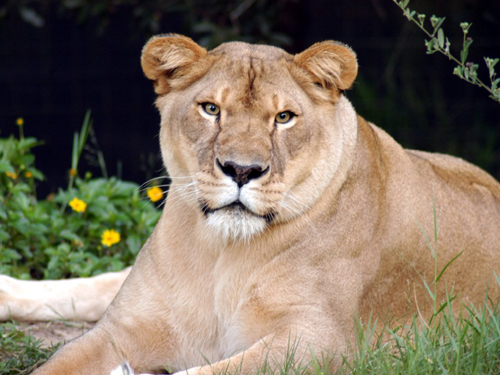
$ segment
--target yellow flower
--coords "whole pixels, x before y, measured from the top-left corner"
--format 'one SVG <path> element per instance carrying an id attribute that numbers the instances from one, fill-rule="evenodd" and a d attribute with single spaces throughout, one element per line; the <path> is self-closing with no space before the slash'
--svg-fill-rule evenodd
<path id="1" fill-rule="evenodd" d="M 32 178 L 33 176 L 31 172 L 30 171 L 26 171 L 25 174 L 26 177 L 28 178 Z"/>
<path id="2" fill-rule="evenodd" d="M 17 174 L 12 172 L 5 172 L 6 175 L 12 179 L 15 179 L 13 180 L 17 179 Z"/>
<path id="3" fill-rule="evenodd" d="M 72 177 L 76 176 L 77 172 L 77 170 L 72 168 L 69 170 L 69 174 L 71 178 Z"/>
<path id="4" fill-rule="evenodd" d="M 87 204 L 82 200 L 79 199 L 75 197 L 69 202 L 69 204 L 74 211 L 79 212 L 81 213 L 85 211 L 86 209 Z"/>
<path id="5" fill-rule="evenodd" d="M 121 238 L 119 233 L 112 229 L 110 230 L 105 230 L 102 235 L 101 243 L 106 246 L 109 247 L 115 244 L 120 242 Z"/>
<path id="6" fill-rule="evenodd" d="M 147 194 L 148 196 L 152 202 L 156 202 L 161 199 L 162 199 L 163 195 L 163 193 L 162 189 L 156 186 L 154 187 L 152 187 L 147 190 Z"/>
<path id="7" fill-rule="evenodd" d="M 24 122 L 24 119 L 20 117 L 21 118 L 17 118 L 16 123 L 18 126 L 23 126 Z"/>

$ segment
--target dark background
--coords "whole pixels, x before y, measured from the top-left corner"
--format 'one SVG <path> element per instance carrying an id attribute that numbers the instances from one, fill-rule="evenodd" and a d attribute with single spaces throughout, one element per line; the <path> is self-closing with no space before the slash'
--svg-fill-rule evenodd
<path id="1" fill-rule="evenodd" d="M 71 0 L 54 1 L 12 0 L 0 5 L 0 138 L 17 132 L 16 119 L 23 116 L 25 123 L 25 134 L 45 141 L 45 145 L 36 148 L 37 166 L 48 178 L 39 184 L 38 191 L 45 195 L 65 185 L 70 164 L 73 133 L 80 129 L 86 110 L 91 108 L 97 143 L 92 143 L 79 169 L 101 175 L 92 160 L 92 150 L 101 149 L 104 154 L 109 174 L 140 183 L 162 173 L 158 146 L 159 116 L 153 104 L 155 98 L 151 83 L 143 77 L 139 60 L 142 47 L 152 34 L 171 32 L 186 34 L 205 46 L 212 47 L 226 40 L 241 40 L 279 45 L 291 52 L 299 52 L 315 42 L 327 39 L 339 40 L 349 45 L 357 52 L 360 69 L 355 85 L 347 94 L 359 113 L 387 131 L 406 147 L 455 154 L 479 165 L 500 179 L 500 155 L 496 151 L 500 145 L 500 105 L 489 98 L 487 92 L 452 75 L 454 64 L 441 54 L 427 55 L 422 31 L 403 17 L 400 9 L 390 0 L 343 0 L 149 1 L 116 0 L 98 1 Z M 412 0 L 409 7 L 423 13 L 447 17 L 443 27 L 452 44 L 452 52 L 459 56 L 462 40 L 460 22 L 473 22 L 469 35 L 474 39 L 468 60 L 480 64 L 479 77 L 489 82 L 483 56 L 500 58 L 500 1 L 484 0 Z"/>

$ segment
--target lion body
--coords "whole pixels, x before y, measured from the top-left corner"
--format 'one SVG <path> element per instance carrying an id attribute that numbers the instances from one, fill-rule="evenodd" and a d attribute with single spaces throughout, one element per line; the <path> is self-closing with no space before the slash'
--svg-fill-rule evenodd
<path id="1" fill-rule="evenodd" d="M 366 322 L 371 314 L 382 319 L 392 316 L 407 318 L 418 309 L 425 315 L 432 306 L 422 281 L 431 284 L 436 276 L 457 254 L 464 252 L 449 266 L 438 286 L 438 296 L 443 299 L 447 290 L 476 303 L 484 299 L 487 285 L 494 283 L 493 271 L 500 271 L 500 185 L 485 172 L 457 158 L 402 149 L 388 134 L 358 116 L 341 92 L 351 85 L 357 70 L 355 56 L 347 47 L 333 43 L 320 43 L 294 57 L 277 48 L 230 42 L 208 53 L 186 37 L 170 36 L 152 39 L 143 51 L 142 63 L 146 76 L 154 81 L 162 121 L 160 139 L 163 158 L 173 180 L 162 216 L 120 291 L 94 330 L 64 347 L 35 374 L 106 374 L 126 358 L 137 372 L 167 369 L 199 374 L 238 369 L 247 374 L 260 367 L 266 357 L 282 360 L 291 341 L 297 344 L 297 357 L 308 358 L 310 347 L 330 355 L 344 353 L 352 343 L 355 316 Z M 276 115 L 291 112 L 289 121 L 281 123 Z"/>

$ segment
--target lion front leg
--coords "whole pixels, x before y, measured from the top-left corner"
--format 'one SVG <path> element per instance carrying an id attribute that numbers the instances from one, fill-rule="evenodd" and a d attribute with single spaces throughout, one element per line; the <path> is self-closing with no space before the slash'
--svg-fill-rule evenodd
<path id="1" fill-rule="evenodd" d="M 52 375 L 56 374 L 79 375 L 87 375 L 91 374 L 100 375 L 109 374 L 111 370 L 124 360 L 121 354 L 121 348 L 110 340 L 104 331 L 97 329 L 91 331 L 67 344 L 57 351 L 44 365 L 33 372 L 32 375 Z"/>
<path id="2" fill-rule="evenodd" d="M 255 344 L 248 350 L 224 360 L 211 364 L 194 367 L 174 373 L 174 375 L 202 375 L 225 374 L 242 374 L 259 373 L 259 369 L 263 370 L 268 366 L 274 370 L 279 368 L 281 364 L 285 364 L 297 366 L 295 355 L 289 356 L 290 352 L 294 354 L 297 348 L 293 346 L 279 349 L 275 347 L 271 348 L 265 339 Z M 127 361 L 121 364 L 112 371 L 109 375 L 151 375 L 144 373 L 136 373 Z M 270 363 L 270 357 L 274 359 Z"/>
<path id="3" fill-rule="evenodd" d="M 107 375 L 123 362 L 128 361 L 138 373 L 161 370 L 173 355 L 173 343 L 177 341 L 172 336 L 168 323 L 164 318 L 166 309 L 160 305 L 154 307 L 155 297 L 159 291 L 149 289 L 145 284 L 140 282 L 141 275 L 132 271 L 119 293 L 99 322 L 91 331 L 67 344 L 57 351 L 50 360 L 36 371 L 34 375 L 62 374 L 67 375 Z M 148 306 L 147 310 L 143 306 Z"/>
<path id="4" fill-rule="evenodd" d="M 173 375 L 199 375 L 232 374 L 279 373 L 292 373 L 296 370 L 312 370 L 315 365 L 332 369 L 338 367 L 339 363 L 336 359 L 338 355 L 344 354 L 348 347 L 350 339 L 344 335 L 337 335 L 331 336 L 329 331 L 327 343 L 324 334 L 316 332 L 316 338 L 313 332 L 303 331 L 284 330 L 280 333 L 275 333 L 259 341 L 246 350 L 226 359 L 211 364 L 190 368 L 176 373 Z"/>
<path id="5" fill-rule="evenodd" d="M 121 364 L 127 361 L 139 372 L 155 371 L 163 368 L 164 359 L 169 357 L 170 348 L 167 342 L 151 344 L 147 339 L 153 337 L 156 332 L 160 332 L 161 337 L 168 337 L 168 332 L 163 331 L 152 322 L 146 322 L 138 316 L 120 316 L 110 317 L 108 313 L 91 331 L 70 342 L 58 350 L 45 364 L 35 371 L 32 375 L 52 375 L 56 374 L 73 375 L 108 375 Z"/>
<path id="6" fill-rule="evenodd" d="M 350 336 L 343 333 L 344 329 L 340 329 L 332 335 L 332 329 L 326 328 L 327 335 L 323 332 L 311 332 L 303 330 L 294 333 L 290 330 L 282 330 L 281 334 L 277 333 L 272 334 L 258 341 L 248 349 L 226 359 L 210 364 L 190 368 L 176 372 L 174 375 L 200 375 L 233 374 L 277 373 L 292 373 L 296 370 L 312 370 L 316 366 L 320 366 L 320 368 L 332 370 L 338 367 L 340 362 L 336 358 L 345 353 L 349 346 Z M 150 375 L 152 374 L 135 372 L 129 362 L 125 361 L 111 371 L 109 375 Z"/>

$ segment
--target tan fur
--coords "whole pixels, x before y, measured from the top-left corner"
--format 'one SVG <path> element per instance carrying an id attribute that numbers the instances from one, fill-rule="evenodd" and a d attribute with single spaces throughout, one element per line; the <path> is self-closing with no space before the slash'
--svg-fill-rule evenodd
<path id="1" fill-rule="evenodd" d="M 102 315 L 116 295 L 130 271 L 130 267 L 119 272 L 111 272 L 88 278 L 82 278 L 67 280 L 32 281 L 19 280 L 0 274 L 0 322 L 12 319 L 19 321 L 47 321 L 59 319 L 64 320 L 97 321 Z"/>
<path id="2" fill-rule="evenodd" d="M 189 369 L 189 374 L 208 374 L 241 367 L 242 373 L 251 373 L 269 356 L 271 365 L 282 360 L 291 342 L 297 344 L 297 357 L 308 361 L 311 349 L 332 356 L 346 351 L 352 342 L 355 315 L 365 322 L 371 314 L 384 320 L 387 316 L 406 317 L 418 308 L 425 315 L 430 305 L 422 281 L 432 284 L 435 265 L 425 237 L 438 253 L 438 270 L 463 250 L 463 254 L 449 267 L 439 287 L 439 298 L 444 298 L 445 286 L 470 302 L 482 302 L 488 282 L 493 289 L 493 271 L 500 271 L 500 185 L 482 170 L 454 157 L 405 150 L 383 131 L 359 117 L 341 91 L 350 87 L 357 72 L 356 56 L 349 48 L 331 41 L 320 43 L 293 57 L 278 48 L 227 42 L 209 53 L 184 36 L 172 35 L 153 39 L 143 48 L 142 63 L 146 76 L 154 81 L 161 118 L 160 142 L 163 159 L 173 180 L 161 219 L 139 255 L 129 277 L 95 329 L 64 347 L 35 374 L 105 374 L 126 359 L 136 371 L 173 370 Z M 229 162 L 266 171 L 240 187 L 221 167 Z M 276 114 L 288 110 L 298 115 L 288 124 L 275 123 Z M 209 102 L 220 107 L 220 117 L 208 115 L 201 104 Z M 435 243 L 435 213 L 438 235 Z M 201 367 L 207 358 L 212 365 Z M 228 206 L 239 198 L 240 205 Z"/>

